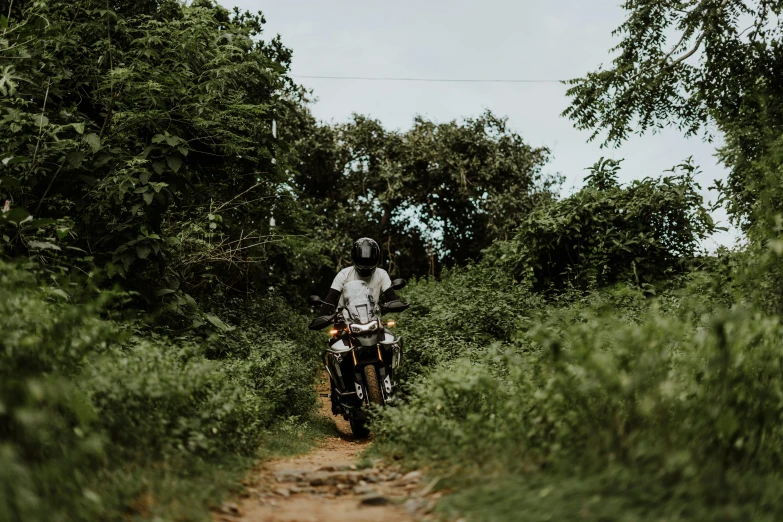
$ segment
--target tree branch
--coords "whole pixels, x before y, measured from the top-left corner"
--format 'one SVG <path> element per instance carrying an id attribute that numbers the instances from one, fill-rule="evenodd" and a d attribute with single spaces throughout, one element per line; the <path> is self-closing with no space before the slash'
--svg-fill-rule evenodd
<path id="1" fill-rule="evenodd" d="M 683 61 L 693 55 L 699 48 L 706 35 L 709 31 L 711 27 L 706 27 L 695 43 L 692 49 L 679 57 L 673 61 L 672 61 L 670 65 L 675 65 Z M 722 10 L 728 3 L 728 0 L 723 0 L 718 8 L 718 11 Z M 672 53 L 670 52 L 663 60 L 668 60 Z"/>
<path id="2" fill-rule="evenodd" d="M 656 66 L 661 67 L 667 65 L 672 66 L 685 60 L 697 52 L 710 29 L 710 27 L 705 27 L 692 48 L 672 61 L 668 62 L 674 53 L 692 33 L 686 30 L 677 43 L 662 59 L 657 62 Z M 650 69 L 652 65 L 644 67 L 628 81 L 633 82 L 644 72 Z M 723 0 L 719 6 L 718 11 L 722 10 L 728 3 L 728 0 Z"/>

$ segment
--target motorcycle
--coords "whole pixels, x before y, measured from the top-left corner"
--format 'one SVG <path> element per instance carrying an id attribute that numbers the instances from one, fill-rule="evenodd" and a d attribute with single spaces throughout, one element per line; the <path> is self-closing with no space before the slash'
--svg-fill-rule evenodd
<path id="1" fill-rule="evenodd" d="M 332 413 L 336 415 L 340 414 L 349 421 L 354 437 L 363 438 L 369 435 L 367 425 L 369 405 L 383 406 L 393 401 L 393 395 L 396 388 L 395 371 L 401 363 L 403 351 L 402 339 L 393 335 L 389 329 L 396 324 L 393 320 L 382 321 L 381 313 L 403 312 L 409 305 L 398 300 L 382 304 L 375 303 L 370 289 L 364 281 L 356 280 L 345 284 L 340 302 L 333 314 L 314 318 L 309 326 L 310 330 L 319 330 L 331 325 L 330 334 L 323 356 L 324 364 L 330 380 Z M 399 279 L 392 281 L 392 289 L 401 290 L 406 284 L 406 280 Z M 313 295 L 307 300 L 314 306 L 325 304 L 319 296 Z"/>

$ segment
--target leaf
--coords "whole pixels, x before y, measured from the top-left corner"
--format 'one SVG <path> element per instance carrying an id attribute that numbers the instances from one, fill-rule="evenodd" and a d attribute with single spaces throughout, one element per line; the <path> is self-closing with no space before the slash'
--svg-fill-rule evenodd
<path id="1" fill-rule="evenodd" d="M 8 21 L 5 15 L 1 15 L 0 13 L 0 27 L 4 28 L 2 29 L 7 29 L 8 27 Z"/>
<path id="2" fill-rule="evenodd" d="M 154 143 L 160 143 L 162 142 L 167 138 L 163 135 L 161 134 L 157 134 L 153 136 L 152 141 Z"/>
<path id="3" fill-rule="evenodd" d="M 157 297 L 161 297 L 175 292 L 175 290 L 171 289 L 161 289 L 156 292 Z"/>
<path id="4" fill-rule="evenodd" d="M 739 423 L 732 411 L 728 410 L 720 414 L 716 422 L 716 428 L 720 434 L 727 438 L 731 437 L 739 428 Z"/>
<path id="5" fill-rule="evenodd" d="M 157 149 L 157 147 L 153 146 L 149 146 L 144 149 L 140 156 L 143 159 L 147 159 L 149 155 L 153 150 Z"/>
<path id="6" fill-rule="evenodd" d="M 45 250 L 51 250 L 60 251 L 61 249 L 60 247 L 52 243 L 43 241 L 30 241 L 28 244 L 28 248 L 32 249 Z"/>
<path id="7" fill-rule="evenodd" d="M 63 298 L 64 299 L 69 300 L 69 296 L 61 289 L 50 288 L 49 291 L 50 293 L 58 296 Z"/>
<path id="8" fill-rule="evenodd" d="M 180 141 L 179 137 L 174 136 L 170 136 L 166 138 L 166 141 L 169 146 L 173 147 L 177 146 Z"/>
<path id="9" fill-rule="evenodd" d="M 84 133 L 85 128 L 85 124 L 86 123 L 82 122 L 80 123 L 76 123 L 72 124 L 72 126 L 76 132 L 80 135 Z"/>
<path id="10" fill-rule="evenodd" d="M 146 245 L 137 245 L 136 249 L 137 255 L 140 259 L 147 259 L 152 250 L 150 246 Z"/>
<path id="11" fill-rule="evenodd" d="M 85 156 L 82 151 L 75 151 L 67 154 L 67 159 L 70 165 L 75 168 L 79 168 L 83 161 Z"/>
<path id="12" fill-rule="evenodd" d="M 88 144 L 91 148 L 94 154 L 99 151 L 101 147 L 101 143 L 100 139 L 98 135 L 94 133 L 89 133 L 83 137 L 84 142 Z"/>
<path id="13" fill-rule="evenodd" d="M 95 177 L 83 175 L 78 176 L 83 182 L 89 186 L 94 186 L 97 184 L 97 180 Z"/>
<path id="14" fill-rule="evenodd" d="M 21 163 L 25 163 L 30 161 L 30 158 L 29 158 L 25 156 L 21 156 L 11 157 L 10 156 L 3 159 L 2 162 L 4 165 L 8 165 L 8 166 Z"/>
<path id="15" fill-rule="evenodd" d="M 56 222 L 56 220 L 49 218 L 38 218 L 40 219 L 35 219 L 29 222 L 25 228 L 28 229 L 35 229 L 43 227 L 52 224 Z"/>
<path id="16" fill-rule="evenodd" d="M 191 308 L 195 309 L 197 308 L 197 304 L 193 297 L 186 293 L 183 296 L 185 299 L 187 303 Z"/>
<path id="17" fill-rule="evenodd" d="M 229 331 L 235 329 L 227 325 L 215 315 L 211 313 L 206 313 L 205 318 L 212 324 L 219 329 L 223 331 Z"/>
<path id="18" fill-rule="evenodd" d="M 3 215 L 7 221 L 14 223 L 18 226 L 22 223 L 28 220 L 32 220 L 32 216 L 26 211 L 20 207 L 15 207 Z"/>
<path id="19" fill-rule="evenodd" d="M 136 257 L 133 255 L 129 253 L 125 254 L 121 257 L 121 259 L 125 271 L 127 274 L 127 272 L 134 261 L 135 261 Z"/>
<path id="20" fill-rule="evenodd" d="M 149 205 L 151 204 L 154 196 L 154 193 L 145 193 L 143 196 L 143 198 L 146 204 Z"/>
<path id="21" fill-rule="evenodd" d="M 180 168 L 182 164 L 182 158 L 177 155 L 167 156 L 166 161 L 169 167 L 176 173 Z"/>
<path id="22" fill-rule="evenodd" d="M 165 166 L 163 162 L 154 162 L 152 165 L 154 171 L 159 175 L 163 174 L 164 168 Z"/>
<path id="23" fill-rule="evenodd" d="M 151 176 L 151 173 L 149 172 L 143 172 L 140 176 L 140 181 L 145 184 L 148 183 Z"/>
<path id="24" fill-rule="evenodd" d="M 101 154 L 98 158 L 94 163 L 95 168 L 96 167 L 100 167 L 105 165 L 112 159 L 112 155 L 110 154 Z"/>
<path id="25" fill-rule="evenodd" d="M 188 149 L 182 146 L 178 146 L 177 149 L 182 155 L 186 157 L 188 154 Z"/>
<path id="26" fill-rule="evenodd" d="M 0 179 L 0 185 L 13 188 L 19 188 L 21 185 L 20 181 L 15 178 L 8 176 L 2 176 Z"/>
<path id="27" fill-rule="evenodd" d="M 48 124 L 49 122 L 49 118 L 42 114 L 38 114 L 33 117 L 33 119 L 35 123 L 38 127 L 42 127 Z"/>

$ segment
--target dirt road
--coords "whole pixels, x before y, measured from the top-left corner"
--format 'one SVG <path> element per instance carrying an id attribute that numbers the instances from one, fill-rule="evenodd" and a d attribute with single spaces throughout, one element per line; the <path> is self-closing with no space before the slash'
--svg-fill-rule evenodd
<path id="1" fill-rule="evenodd" d="M 355 522 L 371 520 L 375 522 L 402 522 L 433 519 L 429 513 L 439 493 L 430 492 L 434 484 L 417 471 L 407 473 L 377 464 L 372 467 L 360 468 L 360 456 L 371 442 L 353 439 L 348 423 L 330 414 L 327 399 L 322 399 L 321 414 L 333 419 L 340 435 L 325 439 L 318 448 L 303 456 L 268 461 L 248 479 L 250 496 L 244 499 L 225 503 L 213 517 L 216 522 Z"/>

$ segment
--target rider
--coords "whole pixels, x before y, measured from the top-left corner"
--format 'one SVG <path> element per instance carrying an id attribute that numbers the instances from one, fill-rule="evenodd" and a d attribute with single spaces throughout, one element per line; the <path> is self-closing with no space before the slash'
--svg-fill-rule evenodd
<path id="1" fill-rule="evenodd" d="M 375 303 L 379 303 L 381 298 L 386 302 L 399 300 L 388 274 L 383 268 L 376 268 L 381 259 L 381 251 L 377 242 L 369 238 L 361 238 L 354 242 L 351 254 L 353 265 L 340 271 L 335 278 L 321 308 L 320 315 L 330 315 L 341 298 L 344 285 L 349 282 L 356 280 L 365 281 L 370 289 Z"/>

